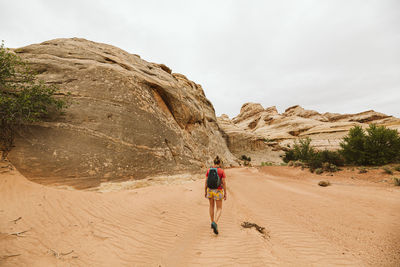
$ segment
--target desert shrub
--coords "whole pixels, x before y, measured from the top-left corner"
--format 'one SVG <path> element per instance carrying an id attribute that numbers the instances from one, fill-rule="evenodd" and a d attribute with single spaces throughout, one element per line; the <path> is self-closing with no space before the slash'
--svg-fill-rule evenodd
<path id="1" fill-rule="evenodd" d="M 362 173 L 366 173 L 369 171 L 364 167 L 360 167 L 359 169 L 359 173 L 362 174 Z"/>
<path id="2" fill-rule="evenodd" d="M 400 178 L 393 177 L 393 181 L 395 186 L 400 186 Z"/>
<path id="3" fill-rule="evenodd" d="M 289 163 L 290 161 L 294 161 L 298 159 L 295 157 L 294 150 L 292 149 L 288 149 L 290 150 L 285 151 L 285 156 L 284 154 L 283 160 L 284 162 Z"/>
<path id="4" fill-rule="evenodd" d="M 300 161 L 295 161 L 294 163 L 294 167 L 304 167 L 304 163 Z"/>
<path id="5" fill-rule="evenodd" d="M 336 172 L 340 170 L 342 170 L 336 166 L 337 165 L 331 164 L 330 165 L 330 171 L 332 172 Z"/>
<path id="6" fill-rule="evenodd" d="M 335 171 L 335 167 L 337 167 L 333 164 L 332 163 L 332 167 L 330 163 L 326 162 L 324 164 L 323 162 L 323 167 L 321 168 L 325 171 L 323 172 L 333 172 Z"/>
<path id="7" fill-rule="evenodd" d="M 2 152 L 2 159 L 4 159 L 11 150 L 14 144 L 15 133 L 25 124 L 46 119 L 52 114 L 56 114 L 66 107 L 66 102 L 60 99 L 54 97 L 57 91 L 57 87 L 46 85 L 43 81 L 39 81 L 29 67 L 19 56 L 5 48 L 3 42 L 0 46 L 0 149 Z"/>
<path id="8" fill-rule="evenodd" d="M 326 162 L 322 163 L 322 169 L 325 171 L 329 171 L 330 165 L 330 163 L 329 162 Z"/>
<path id="9" fill-rule="evenodd" d="M 299 140 L 294 142 L 293 148 L 286 151 L 284 156 L 283 159 L 285 162 L 289 162 L 291 160 L 295 161 L 298 160 L 305 162 L 306 161 L 315 153 L 315 151 L 311 145 L 311 139 L 308 137 L 303 139 L 299 139 Z"/>
<path id="10" fill-rule="evenodd" d="M 383 167 L 382 170 L 383 168 L 384 173 L 392 175 L 393 173 L 393 171 L 388 167 Z"/>
<path id="11" fill-rule="evenodd" d="M 323 173 L 323 169 L 321 168 L 317 168 L 316 170 L 315 168 L 315 173 L 318 174 L 322 174 Z"/>
<path id="12" fill-rule="evenodd" d="M 288 166 L 288 164 L 286 163 L 280 163 L 280 166 Z"/>
<path id="13" fill-rule="evenodd" d="M 331 164 L 333 164 L 337 166 L 344 166 L 345 161 L 342 155 L 337 151 L 334 151 L 324 150 L 317 153 L 320 154 L 320 159 L 321 157 L 322 162 L 327 162 Z"/>
<path id="14" fill-rule="evenodd" d="M 306 162 L 310 169 L 312 169 L 323 168 L 323 164 L 326 163 L 329 169 L 330 164 L 332 164 L 336 166 L 343 166 L 344 164 L 344 160 L 342 156 L 336 151 L 331 151 L 326 150 L 322 151 L 314 151 Z M 334 167 L 332 169 L 333 171 L 337 171 L 338 169 Z"/>
<path id="15" fill-rule="evenodd" d="M 294 161 L 289 161 L 287 165 L 288 166 L 293 166 L 294 165 Z"/>
<path id="16" fill-rule="evenodd" d="M 273 163 L 271 162 L 261 162 L 261 166 L 273 166 Z"/>
<path id="17" fill-rule="evenodd" d="M 293 148 L 295 157 L 297 157 L 297 159 L 303 161 L 307 161 L 315 152 L 314 148 L 311 145 L 311 138 L 308 137 L 304 139 L 299 139 L 298 144 L 297 141 L 296 141 Z"/>
<path id="18" fill-rule="evenodd" d="M 361 126 L 355 126 L 349 130 L 348 135 L 344 137 L 340 145 L 342 149 L 340 152 L 345 159 L 347 163 L 353 163 L 357 165 L 361 165 L 365 164 L 365 141 L 366 135 L 364 131 Z"/>
<path id="19" fill-rule="evenodd" d="M 356 126 L 350 129 L 348 135 L 344 137 L 342 142 L 340 143 L 341 149 L 340 153 L 343 156 L 347 163 L 359 165 L 382 165 L 394 162 L 399 161 L 400 157 L 400 137 L 398 131 L 386 128 L 385 126 L 378 126 L 371 123 L 365 132 L 360 126 Z"/>
<path id="20" fill-rule="evenodd" d="M 344 158 L 339 152 L 326 150 L 321 151 L 317 151 L 310 145 L 311 141 L 310 137 L 305 139 L 300 139 L 298 143 L 295 142 L 293 149 L 286 151 L 283 159 L 285 162 L 294 161 L 301 161 L 305 163 L 311 170 L 319 168 L 322 168 L 322 163 L 326 162 L 330 164 L 334 164 L 336 166 L 343 166 L 345 162 Z"/>
<path id="21" fill-rule="evenodd" d="M 330 185 L 330 182 L 328 181 L 321 181 L 317 184 L 320 186 L 325 187 Z"/>
<path id="22" fill-rule="evenodd" d="M 310 155 L 309 159 L 306 161 L 309 168 L 312 169 L 322 168 L 323 161 L 319 152 L 315 152 L 311 155 Z"/>
<path id="23" fill-rule="evenodd" d="M 396 166 L 395 165 L 394 170 L 400 172 L 400 165 Z"/>
<path id="24" fill-rule="evenodd" d="M 242 155 L 240 159 L 244 161 L 243 162 L 244 166 L 251 166 L 250 162 L 251 160 L 251 158 L 246 156 L 247 155 Z"/>
<path id="25" fill-rule="evenodd" d="M 241 158 L 241 160 L 246 161 L 251 161 L 251 157 L 247 157 L 246 155 L 242 155 Z"/>
<path id="26" fill-rule="evenodd" d="M 400 137 L 398 131 L 393 129 L 389 129 L 384 126 L 379 126 L 372 124 L 366 129 L 367 135 L 365 143 L 365 147 L 366 153 L 365 153 L 367 164 L 376 165 L 381 165 L 390 163 L 399 160 L 400 146 Z"/>
<path id="27" fill-rule="evenodd" d="M 328 162 L 324 162 L 322 165 L 323 172 L 324 171 L 333 172 L 337 172 L 338 170 L 337 166 L 333 164 Z"/>

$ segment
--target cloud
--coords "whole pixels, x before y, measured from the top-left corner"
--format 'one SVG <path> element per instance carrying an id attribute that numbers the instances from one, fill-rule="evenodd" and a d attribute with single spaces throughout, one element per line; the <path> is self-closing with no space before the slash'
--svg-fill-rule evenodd
<path id="1" fill-rule="evenodd" d="M 114 45 L 132 53 L 140 54 L 145 60 L 167 64 L 175 72 L 182 73 L 203 86 L 207 96 L 213 103 L 217 114 L 226 113 L 232 117 L 238 113 L 242 104 L 246 102 L 258 102 L 265 106 L 276 105 L 280 111 L 298 103 L 306 108 L 340 113 L 357 112 L 372 109 L 400 117 L 400 111 L 396 105 L 400 98 L 400 20 L 400 2 L 394 0 L 366 1 L 359 0 L 315 1 L 112 1 L 27 1 L 0 1 L 0 31 L 7 46 L 18 47 L 60 37 L 81 37 Z"/>

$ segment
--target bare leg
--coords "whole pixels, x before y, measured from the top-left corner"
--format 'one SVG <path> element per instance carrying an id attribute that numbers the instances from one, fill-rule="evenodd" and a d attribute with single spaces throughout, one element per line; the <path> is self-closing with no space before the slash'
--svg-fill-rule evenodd
<path id="1" fill-rule="evenodd" d="M 220 217 L 222 212 L 222 200 L 216 200 L 217 212 L 216 210 L 215 218 L 215 222 L 218 223 Z"/>
<path id="2" fill-rule="evenodd" d="M 211 222 L 214 222 L 214 200 L 215 199 L 211 198 L 209 200 L 210 208 L 209 206 L 209 211 Z"/>

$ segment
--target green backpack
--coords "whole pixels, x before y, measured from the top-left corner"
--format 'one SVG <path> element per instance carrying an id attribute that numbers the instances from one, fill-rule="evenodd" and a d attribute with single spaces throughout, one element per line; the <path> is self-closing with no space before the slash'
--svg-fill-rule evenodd
<path id="1" fill-rule="evenodd" d="M 218 174 L 218 169 L 216 168 L 210 168 L 209 171 L 207 181 L 207 187 L 211 189 L 217 189 L 221 184 L 221 180 Z"/>

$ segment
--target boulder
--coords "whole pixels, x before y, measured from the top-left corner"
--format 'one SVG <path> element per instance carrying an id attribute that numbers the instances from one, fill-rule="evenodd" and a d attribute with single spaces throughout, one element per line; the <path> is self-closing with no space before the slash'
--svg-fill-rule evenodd
<path id="1" fill-rule="evenodd" d="M 263 111 L 264 111 L 264 109 L 261 104 L 255 103 L 246 103 L 244 104 L 243 104 L 241 109 L 239 115 L 233 119 L 233 120 L 234 123 L 238 123 L 248 118 L 252 117 L 256 114 L 258 114 Z"/>
<path id="2" fill-rule="evenodd" d="M 71 104 L 64 116 L 48 121 L 31 125 L 21 132 L 9 157 L 18 170 L 30 179 L 56 179 L 66 177 L 76 186 L 95 186 L 103 181 L 126 179 L 139 179 L 149 176 L 185 172 L 197 172 L 211 164 L 213 158 L 218 154 L 224 161 L 225 165 L 235 164 L 235 159 L 229 151 L 216 119 L 214 108 L 205 95 L 202 87 L 181 74 L 173 73 L 169 67 L 145 61 L 138 56 L 112 46 L 77 38 L 70 39 L 57 39 L 16 49 L 14 51 L 31 65 L 32 69 L 48 84 L 57 85 L 60 90 L 60 98 L 70 94 Z"/>

